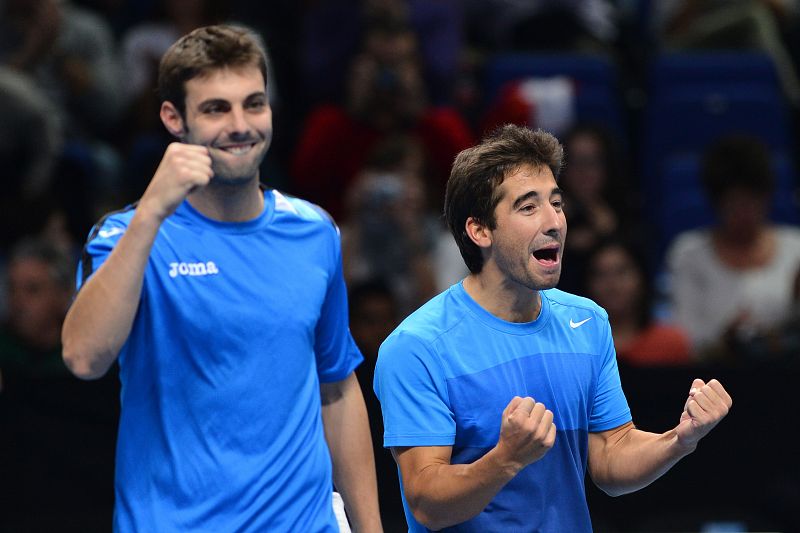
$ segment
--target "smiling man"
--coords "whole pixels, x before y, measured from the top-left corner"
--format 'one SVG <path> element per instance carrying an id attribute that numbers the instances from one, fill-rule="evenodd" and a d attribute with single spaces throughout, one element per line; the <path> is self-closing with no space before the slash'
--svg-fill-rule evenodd
<path id="1" fill-rule="evenodd" d="M 445 218 L 471 274 L 411 314 L 385 341 L 379 353 L 374 386 L 384 415 L 384 444 L 391 449 L 400 469 L 407 519 L 412 532 L 445 529 L 466 532 L 588 532 L 592 528 L 583 489 L 587 466 L 594 482 L 612 496 L 633 491 L 650 484 L 686 454 L 727 414 L 732 400 L 719 382 L 693 381 L 677 427 L 660 435 L 635 429 L 620 383 L 607 314 L 590 300 L 556 290 L 567 229 L 562 196 L 556 180 L 562 165 L 563 149 L 551 134 L 510 125 L 495 131 L 477 146 L 460 152 L 453 165 L 445 199 Z"/>
<path id="2" fill-rule="evenodd" d="M 178 141 L 170 145 L 140 202 L 99 221 L 88 239 L 78 273 L 79 291 L 66 318 L 62 332 L 64 361 L 75 374 L 88 380 L 102 375 L 119 360 L 122 404 L 116 463 L 114 530 L 118 532 L 151 531 L 263 532 L 268 531 L 339 532 L 331 486 L 335 480 L 356 531 L 380 531 L 372 450 L 363 397 L 353 371 L 363 359 L 350 335 L 338 230 L 317 206 L 260 186 L 259 167 L 271 143 L 272 121 L 266 91 L 266 58 L 258 38 L 246 29 L 213 25 L 193 31 L 173 45 L 163 57 L 159 72 L 162 123 Z"/>

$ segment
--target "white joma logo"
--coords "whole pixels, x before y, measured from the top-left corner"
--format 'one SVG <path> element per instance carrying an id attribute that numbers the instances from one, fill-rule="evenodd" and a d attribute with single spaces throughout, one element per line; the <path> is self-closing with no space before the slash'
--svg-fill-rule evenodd
<path id="1" fill-rule="evenodd" d="M 218 274 L 220 272 L 214 262 L 210 261 L 206 262 L 191 263 L 181 262 L 174 262 L 170 263 L 169 276 L 173 278 L 179 276 L 202 276 Z"/>

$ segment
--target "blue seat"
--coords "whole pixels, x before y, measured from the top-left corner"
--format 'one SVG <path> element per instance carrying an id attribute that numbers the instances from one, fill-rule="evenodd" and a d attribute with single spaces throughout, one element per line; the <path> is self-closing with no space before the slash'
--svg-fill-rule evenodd
<path id="1" fill-rule="evenodd" d="M 490 104 L 498 95 L 504 85 L 510 82 L 530 78 L 547 78 L 561 76 L 569 77 L 574 81 L 576 90 L 575 107 L 577 121 L 602 124 L 610 130 L 624 138 L 625 128 L 617 84 L 617 68 L 608 58 L 597 55 L 562 53 L 508 53 L 495 55 L 487 62 L 484 72 L 484 96 L 485 104 Z"/>
<path id="2" fill-rule="evenodd" d="M 728 134 L 746 134 L 759 138 L 776 154 L 790 153 L 793 146 L 789 107 L 785 99 L 772 61 L 767 55 L 757 52 L 698 52 L 663 55 L 655 59 L 649 74 L 649 94 L 642 127 L 641 166 L 642 188 L 646 204 L 656 206 L 648 212 L 662 247 L 679 231 L 711 222 L 713 216 L 699 186 L 697 163 L 701 155 L 711 143 Z M 785 155 L 776 158 L 776 171 L 779 175 L 788 176 L 794 190 L 794 172 Z M 683 176 L 692 176 L 689 182 L 682 181 Z M 780 214 L 794 209 L 781 208 Z"/>
<path id="3" fill-rule="evenodd" d="M 736 83 L 750 83 L 763 84 L 772 87 L 780 87 L 776 69 L 770 57 L 764 53 L 753 51 L 712 51 L 712 52 L 666 53 L 656 57 L 650 72 L 650 92 L 656 91 L 678 85 L 694 85 L 701 84 L 718 85 Z"/>

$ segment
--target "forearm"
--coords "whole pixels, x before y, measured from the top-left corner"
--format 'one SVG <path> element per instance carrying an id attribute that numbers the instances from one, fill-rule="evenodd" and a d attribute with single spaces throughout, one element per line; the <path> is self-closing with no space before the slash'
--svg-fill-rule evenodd
<path id="1" fill-rule="evenodd" d="M 341 494 L 354 530 L 358 532 L 382 532 L 377 494 L 377 485 L 371 437 L 365 404 L 362 393 L 353 373 L 341 383 L 341 388 L 333 394 L 323 394 L 322 414 L 325 432 L 333 463 L 334 484 Z"/>
<path id="2" fill-rule="evenodd" d="M 478 515 L 519 471 L 519 467 L 501 463 L 494 448 L 477 461 L 469 464 L 453 464 L 445 463 L 428 465 L 414 475 L 404 479 L 405 496 L 416 519 L 430 529 L 437 530 L 464 522 Z"/>
<path id="3" fill-rule="evenodd" d="M 105 262 L 80 290 L 66 316 L 62 330 L 63 356 L 66 364 L 76 376 L 86 379 L 94 379 L 102 376 L 113 363 L 130 332 L 140 299 L 145 267 L 160 223 L 158 219 L 137 211 L 129 226 Z"/>
<path id="4" fill-rule="evenodd" d="M 616 496 L 636 491 L 647 486 L 663 475 L 682 458 L 694 451 L 694 447 L 687 447 L 679 443 L 677 433 L 674 429 L 661 434 L 651 433 L 638 430 L 632 426 L 618 439 L 609 439 L 604 444 L 592 443 L 590 434 L 590 450 L 589 467 L 591 476 L 595 484 L 609 495 Z"/>

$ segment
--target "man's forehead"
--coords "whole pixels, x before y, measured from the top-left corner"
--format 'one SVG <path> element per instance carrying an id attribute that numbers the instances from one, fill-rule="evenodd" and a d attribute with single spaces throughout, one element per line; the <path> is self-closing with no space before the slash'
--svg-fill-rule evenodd
<path id="1" fill-rule="evenodd" d="M 556 181 L 552 171 L 547 165 L 535 166 L 528 164 L 523 164 L 507 173 L 499 187 L 507 189 L 524 185 L 528 186 L 534 183 L 548 189 L 557 187 Z"/>
<path id="2" fill-rule="evenodd" d="M 263 75 L 258 67 L 243 67 L 216 69 L 205 72 L 185 82 L 187 101 L 202 101 L 210 99 L 231 100 L 246 98 L 255 94 L 266 94 L 266 86 Z"/>

